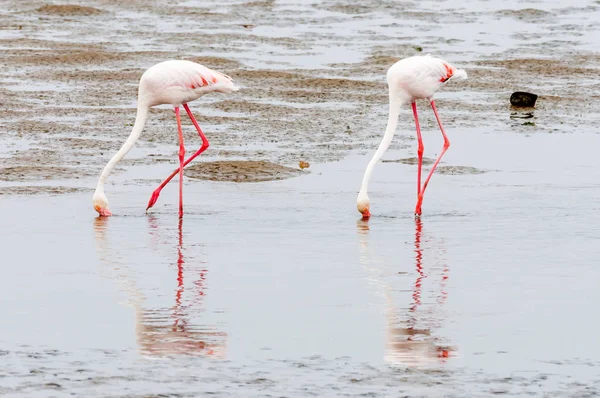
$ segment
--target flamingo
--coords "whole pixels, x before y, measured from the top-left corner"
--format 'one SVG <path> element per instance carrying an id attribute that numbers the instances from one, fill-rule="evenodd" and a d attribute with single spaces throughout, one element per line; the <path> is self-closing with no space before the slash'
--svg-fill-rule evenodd
<path id="1" fill-rule="evenodd" d="M 93 198 L 94 209 L 102 216 L 111 216 L 107 197 L 104 192 L 104 185 L 108 176 L 118 162 L 127 154 L 139 137 L 144 127 L 150 108 L 157 105 L 166 104 L 173 105 L 177 122 L 180 146 L 179 153 L 179 168 L 166 178 L 152 194 L 146 212 L 156 203 L 162 188 L 179 172 L 179 217 L 183 217 L 183 168 L 190 162 L 209 147 L 209 143 L 189 108 L 188 103 L 195 100 L 208 93 L 215 92 L 228 93 L 239 90 L 230 77 L 222 73 L 214 71 L 200 64 L 184 60 L 170 60 L 156 64 L 145 71 L 140 79 L 138 91 L 138 97 L 137 114 L 133 128 L 129 136 L 122 146 L 106 165 L 101 174 Z M 202 142 L 200 149 L 184 162 L 185 151 L 180 116 L 180 108 L 181 104 L 197 130 Z"/>
<path id="2" fill-rule="evenodd" d="M 367 193 L 369 181 L 375 165 L 381 158 L 390 145 L 395 132 L 401 107 L 406 104 L 411 104 L 415 122 L 418 142 L 417 200 L 415 210 L 415 216 L 420 217 L 422 213 L 422 203 L 425 190 L 437 166 L 450 144 L 443 127 L 434 102 L 433 95 L 450 80 L 455 79 L 461 80 L 467 78 L 466 71 L 458 69 L 441 59 L 428 55 L 424 56 L 414 56 L 400 60 L 390 67 L 387 72 L 387 79 L 389 90 L 389 117 L 384 136 L 377 150 L 367 166 L 363 177 L 362 184 L 357 199 L 357 208 L 365 220 L 371 217 L 369 197 Z M 422 161 L 424 149 L 417 112 L 416 103 L 417 99 L 427 99 L 430 103 L 443 137 L 444 143 L 442 150 L 433 165 L 422 187 L 421 186 Z"/>

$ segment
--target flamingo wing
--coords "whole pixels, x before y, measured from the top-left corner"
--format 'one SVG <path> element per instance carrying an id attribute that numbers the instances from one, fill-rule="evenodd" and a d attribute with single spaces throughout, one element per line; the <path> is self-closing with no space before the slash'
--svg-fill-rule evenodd
<path id="1" fill-rule="evenodd" d="M 146 99 L 149 106 L 164 104 L 171 104 L 175 105 L 190 102 L 210 92 L 218 92 L 227 93 L 238 90 L 231 78 L 224 74 L 210 69 L 197 63 L 185 60 L 168 60 L 155 65 L 148 69 L 143 75 L 140 82 L 141 96 Z"/>
<path id="2" fill-rule="evenodd" d="M 185 88 L 189 88 L 193 89 L 200 88 L 207 88 L 211 87 L 215 89 L 227 87 L 233 90 L 235 89 L 233 81 L 230 77 L 220 72 L 215 71 L 204 66 L 190 61 L 175 61 L 176 63 L 173 71 L 176 71 L 177 77 L 176 81 Z"/>

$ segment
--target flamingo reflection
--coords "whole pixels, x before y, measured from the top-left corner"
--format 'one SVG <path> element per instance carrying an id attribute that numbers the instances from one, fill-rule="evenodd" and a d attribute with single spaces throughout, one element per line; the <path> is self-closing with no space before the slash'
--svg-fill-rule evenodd
<path id="1" fill-rule="evenodd" d="M 369 247 L 370 233 L 368 221 L 359 220 L 357 224 L 361 256 L 361 261 L 374 277 L 374 281 L 381 286 L 386 300 L 386 336 L 384 360 L 393 365 L 415 366 L 433 364 L 447 361 L 455 349 L 445 344 L 441 338 L 436 335 L 435 330 L 442 326 L 442 309 L 447 297 L 447 283 L 449 270 L 445 256 L 445 251 L 441 243 L 431 239 L 426 242 L 434 245 L 426 250 L 423 246 L 423 225 L 421 219 L 415 218 L 415 234 L 414 245 L 416 277 L 412 287 L 411 302 L 405 311 L 401 311 L 394 302 L 392 284 L 385 275 L 385 270 L 377 266 L 379 262 L 372 254 Z M 436 302 L 423 304 L 423 288 L 427 280 L 434 280 L 437 276 L 440 280 L 434 288 L 434 292 L 437 296 Z M 437 254 L 440 258 L 435 258 L 430 262 L 424 263 L 426 253 Z"/>
<path id="2" fill-rule="evenodd" d="M 176 247 L 177 255 L 175 263 L 177 271 L 176 276 L 177 286 L 175 290 L 174 306 L 148 309 L 147 299 L 137 286 L 131 268 L 121 263 L 111 260 L 115 251 L 110 245 L 107 235 L 110 223 L 116 220 L 105 217 L 96 217 L 94 224 L 95 233 L 100 260 L 111 268 L 114 273 L 110 278 L 116 280 L 127 294 L 135 313 L 136 324 L 135 328 L 137 344 L 140 352 L 145 355 L 158 356 L 183 355 L 205 356 L 215 358 L 225 358 L 227 333 L 217 331 L 209 326 L 202 326 L 190 320 L 190 312 L 197 316 L 202 310 L 202 301 L 205 295 L 206 268 L 202 267 L 199 271 L 198 279 L 193 283 L 191 298 L 185 299 L 186 287 L 184 282 L 186 274 L 186 261 L 184 255 L 185 250 L 183 242 L 183 220 L 179 219 L 177 231 Z M 163 238 L 159 235 L 165 230 L 159 227 L 156 217 L 150 215 L 149 221 L 151 248 L 157 249 Z"/>

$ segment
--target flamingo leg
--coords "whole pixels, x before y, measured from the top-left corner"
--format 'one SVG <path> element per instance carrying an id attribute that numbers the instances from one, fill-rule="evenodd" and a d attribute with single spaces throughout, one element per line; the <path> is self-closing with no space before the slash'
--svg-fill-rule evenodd
<path id="1" fill-rule="evenodd" d="M 180 117 L 180 111 L 179 106 L 175 106 L 175 111 L 177 122 L 179 139 L 180 143 L 179 156 L 180 163 L 179 172 L 179 218 L 183 218 L 183 178 L 184 160 L 185 152 L 184 141 Z"/>
<path id="2" fill-rule="evenodd" d="M 422 162 L 424 149 L 420 127 L 418 119 L 417 110 L 415 101 L 411 103 L 416 127 L 416 131 L 418 140 L 418 152 L 417 150 L 418 158 L 418 162 L 417 183 L 417 198 L 421 191 Z"/>
<path id="3" fill-rule="evenodd" d="M 431 100 L 430 103 L 435 116 L 441 131 L 444 140 L 444 144 L 442 149 L 436 160 L 433 165 L 424 183 L 420 193 L 418 197 L 415 212 L 416 216 L 420 216 L 422 212 L 421 207 L 425 190 L 434 172 L 442 157 L 445 153 L 450 145 L 449 140 L 445 132 L 435 105 L 434 100 Z"/>
<path id="4" fill-rule="evenodd" d="M 186 111 L 192 122 L 196 128 L 202 141 L 202 145 L 199 150 L 188 159 L 184 162 L 183 167 L 187 166 L 189 163 L 203 152 L 209 147 L 209 143 L 207 139 L 189 108 L 188 104 L 183 104 L 183 106 Z M 180 172 L 180 167 L 172 172 L 170 176 L 166 178 L 152 194 L 147 207 L 146 211 L 152 207 L 157 201 L 161 191 L 168 182 L 176 175 Z"/>

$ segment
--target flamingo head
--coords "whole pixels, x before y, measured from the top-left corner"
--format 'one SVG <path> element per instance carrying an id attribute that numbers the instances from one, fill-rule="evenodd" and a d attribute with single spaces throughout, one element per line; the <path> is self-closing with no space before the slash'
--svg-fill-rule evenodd
<path id="1" fill-rule="evenodd" d="M 371 214 L 369 210 L 370 208 L 370 204 L 368 196 L 366 193 L 360 192 L 357 201 L 357 207 L 358 211 L 362 214 L 363 218 L 363 220 L 366 220 L 370 218 Z"/>
<path id="2" fill-rule="evenodd" d="M 100 216 L 111 216 L 112 214 L 110 210 L 109 211 L 108 201 L 106 195 L 102 192 L 95 191 L 93 198 L 93 201 L 94 209 L 98 212 Z"/>

